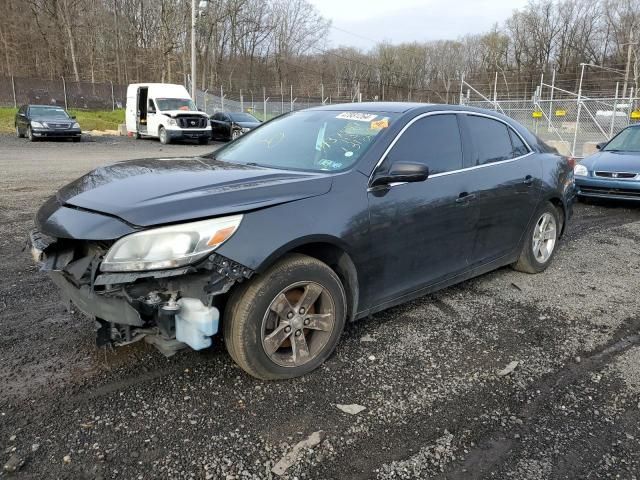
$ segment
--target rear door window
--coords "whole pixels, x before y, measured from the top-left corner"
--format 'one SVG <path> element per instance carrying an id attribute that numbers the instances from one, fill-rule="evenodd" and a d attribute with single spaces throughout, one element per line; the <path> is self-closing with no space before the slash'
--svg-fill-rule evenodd
<path id="1" fill-rule="evenodd" d="M 513 148 L 513 158 L 525 155 L 530 152 L 528 148 L 521 139 L 515 132 L 512 128 L 508 128 L 509 134 L 510 135 Z"/>
<path id="2" fill-rule="evenodd" d="M 481 165 L 506 160 L 514 158 L 513 147 L 507 125 L 503 123 L 489 118 L 472 115 L 468 115 L 467 120 L 470 134 L 474 147 L 475 165 Z"/>
<path id="3" fill-rule="evenodd" d="M 439 114 L 425 117 L 416 121 L 401 135 L 389 154 L 390 162 L 411 162 L 422 163 L 429 167 L 430 174 L 442 173 L 461 169 L 463 156 L 460 132 L 457 119 L 454 114 Z"/>

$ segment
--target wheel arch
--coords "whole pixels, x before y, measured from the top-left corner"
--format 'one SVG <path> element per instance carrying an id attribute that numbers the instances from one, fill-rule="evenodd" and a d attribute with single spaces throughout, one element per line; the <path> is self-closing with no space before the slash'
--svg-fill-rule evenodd
<path id="1" fill-rule="evenodd" d="M 300 253 L 317 259 L 328 265 L 339 277 L 344 287 L 347 299 L 347 321 L 355 320 L 359 301 L 359 287 L 358 272 L 355 264 L 345 245 L 339 239 L 329 236 L 322 235 L 303 238 L 286 245 L 276 251 L 263 262 L 257 270 L 258 275 L 289 253 Z"/>
<path id="2" fill-rule="evenodd" d="M 549 202 L 554 206 L 558 212 L 561 220 L 561 225 L 559 237 L 563 235 L 565 231 L 565 229 L 567 222 L 567 210 L 564 203 L 559 196 L 551 196 L 545 200 Z"/>

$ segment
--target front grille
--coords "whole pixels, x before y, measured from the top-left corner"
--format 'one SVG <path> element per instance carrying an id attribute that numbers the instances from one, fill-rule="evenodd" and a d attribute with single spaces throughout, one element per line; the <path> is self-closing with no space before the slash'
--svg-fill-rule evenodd
<path id="1" fill-rule="evenodd" d="M 64 123 L 48 123 L 48 125 L 50 128 L 59 129 L 66 129 L 70 127 L 70 124 Z"/>
<path id="2" fill-rule="evenodd" d="M 599 171 L 595 171 L 595 176 L 600 177 L 606 178 L 623 179 L 635 179 L 638 175 L 637 173 L 623 172 L 617 172 Z"/>
<path id="3" fill-rule="evenodd" d="M 633 189 L 607 188 L 609 187 L 582 186 L 580 188 L 581 193 L 588 194 L 608 195 L 617 196 L 635 197 L 640 198 L 640 189 L 635 190 Z"/>
<path id="4" fill-rule="evenodd" d="M 202 116 L 180 116 L 176 118 L 179 127 L 184 128 L 206 128 L 208 120 Z"/>

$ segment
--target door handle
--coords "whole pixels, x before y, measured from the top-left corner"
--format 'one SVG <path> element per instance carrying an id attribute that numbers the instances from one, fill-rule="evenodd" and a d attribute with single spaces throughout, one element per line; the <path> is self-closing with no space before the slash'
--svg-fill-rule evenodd
<path id="1" fill-rule="evenodd" d="M 532 176 L 531 175 L 527 175 L 523 181 L 522 183 L 526 185 L 530 186 L 532 185 L 534 180 Z"/>
<path id="2" fill-rule="evenodd" d="M 476 195 L 472 193 L 470 194 L 466 192 L 462 192 L 456 200 L 456 203 L 465 203 L 469 201 L 476 199 Z"/>

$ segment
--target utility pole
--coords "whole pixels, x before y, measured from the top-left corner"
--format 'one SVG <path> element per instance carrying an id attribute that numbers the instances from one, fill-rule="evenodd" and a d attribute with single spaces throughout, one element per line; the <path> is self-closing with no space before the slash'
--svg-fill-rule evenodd
<path id="1" fill-rule="evenodd" d="M 634 31 L 632 26 L 630 30 L 628 47 L 627 58 L 623 88 L 622 97 L 625 98 L 627 90 L 630 71 L 630 67 L 632 54 L 632 50 L 633 46 L 637 44 L 637 42 L 633 42 Z"/>
<path id="2" fill-rule="evenodd" d="M 192 0 L 191 30 L 191 96 L 195 102 L 196 94 L 196 29 L 196 0 Z"/>

